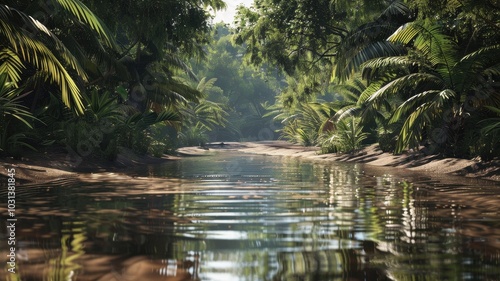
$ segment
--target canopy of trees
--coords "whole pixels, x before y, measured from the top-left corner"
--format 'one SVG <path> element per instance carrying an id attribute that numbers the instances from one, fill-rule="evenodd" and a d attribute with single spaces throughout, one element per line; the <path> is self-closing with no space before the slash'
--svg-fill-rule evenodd
<path id="1" fill-rule="evenodd" d="M 76 158 L 95 156 L 113 159 L 116 155 L 118 147 L 128 147 L 140 152 L 156 153 L 155 147 L 159 147 L 161 154 L 170 140 L 164 136 L 155 139 L 155 126 L 179 128 L 183 119 L 182 112 L 189 102 L 198 102 L 204 94 L 176 77 L 180 73 L 186 73 L 196 80 L 186 62 L 193 57 L 202 58 L 204 47 L 210 39 L 211 19 L 208 8 L 216 10 L 225 7 L 221 0 L 205 1 L 131 1 L 118 4 L 107 1 L 50 0 L 46 1 L 4 1 L 0 6 L 0 53 L 1 93 L 0 154 L 17 154 L 22 147 L 38 147 L 51 144 L 63 145 Z"/>
<path id="2" fill-rule="evenodd" d="M 115 3 L 109 1 L 79 0 L 17 1 L 6 0 L 0 7 L 0 155 L 18 155 L 23 148 L 63 147 L 77 160 L 86 157 L 116 158 L 119 148 L 128 148 L 140 153 L 162 154 L 180 145 L 198 145 L 209 141 L 256 140 L 275 137 L 273 130 L 278 130 L 282 137 L 306 145 L 320 145 L 324 152 L 350 152 L 377 141 L 383 150 L 397 153 L 424 146 L 428 152 L 458 157 L 490 159 L 500 154 L 500 98 L 498 81 L 500 74 L 499 1 L 447 0 L 353 0 L 255 0 L 253 7 L 240 7 L 233 26 L 213 25 L 208 10 L 219 10 L 226 6 L 222 0 L 152 1 L 130 1 Z"/>
<path id="3" fill-rule="evenodd" d="M 406 149 L 426 146 L 429 152 L 458 157 L 481 157 L 485 159 L 500 155 L 498 112 L 500 97 L 498 84 L 500 55 L 499 20 L 500 7 L 498 1 L 459 1 L 449 0 L 429 1 L 425 0 L 411 1 L 354 1 L 262 0 L 255 2 L 254 8 L 240 8 L 234 40 L 247 46 L 246 55 L 248 61 L 255 64 L 269 62 L 278 66 L 287 73 L 288 88 L 279 94 L 275 106 L 276 117 L 284 121 L 285 127 L 282 132 L 285 137 L 308 145 L 319 144 L 327 151 L 352 151 L 364 143 L 378 140 L 384 150 L 400 153 Z M 324 95 L 330 96 L 335 102 L 326 103 Z"/>

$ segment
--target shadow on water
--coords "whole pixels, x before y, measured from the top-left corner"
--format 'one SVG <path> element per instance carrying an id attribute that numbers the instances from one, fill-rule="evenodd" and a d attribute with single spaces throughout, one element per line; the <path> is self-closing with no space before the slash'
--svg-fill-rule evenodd
<path id="1" fill-rule="evenodd" d="M 49 184 L 19 186 L 17 190 L 16 222 L 16 275 L 3 270 L 1 280 L 312 280 L 498 280 L 500 273 L 500 191 L 498 184 L 480 181 L 465 182 L 463 178 L 445 177 L 437 178 L 419 174 L 398 175 L 388 170 L 378 170 L 354 164 L 315 164 L 287 158 L 245 155 L 226 152 L 209 157 L 189 158 L 157 166 L 146 167 L 129 173 L 135 178 L 126 178 L 119 175 L 95 175 L 76 181 L 63 179 Z M 1 233 L 0 257 L 4 263 L 8 254 L 7 235 L 4 227 Z M 4 222 L 6 209 L 3 203 L 0 208 Z M 7 198 L 3 187 L 0 198 Z"/>

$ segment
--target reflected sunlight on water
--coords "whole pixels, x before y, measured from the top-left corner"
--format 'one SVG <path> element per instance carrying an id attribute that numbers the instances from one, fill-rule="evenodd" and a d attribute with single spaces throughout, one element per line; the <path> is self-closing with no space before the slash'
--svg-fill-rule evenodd
<path id="1" fill-rule="evenodd" d="M 133 172 L 134 179 L 126 181 L 118 175 L 93 175 L 80 182 L 64 180 L 41 186 L 20 186 L 18 193 L 18 272 L 15 276 L 4 272 L 0 274 L 3 280 L 250 280 L 498 280 L 500 275 L 500 190 L 498 184 L 479 181 L 468 183 L 462 178 L 444 177 L 438 179 L 415 174 L 406 175 L 404 180 L 385 171 L 372 171 L 369 167 L 353 164 L 311 164 L 295 159 L 237 154 L 226 152 L 213 156 L 185 159 Z M 0 256 L 6 259 L 7 244 L 2 242 Z M 2 217 L 7 209 L 1 204 Z M 1 234 L 4 242 L 6 233 L 4 229 Z"/>

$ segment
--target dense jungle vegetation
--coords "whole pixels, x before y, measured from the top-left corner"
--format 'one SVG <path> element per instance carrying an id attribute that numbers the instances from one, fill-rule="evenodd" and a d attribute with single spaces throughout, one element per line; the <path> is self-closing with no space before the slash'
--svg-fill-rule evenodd
<path id="1" fill-rule="evenodd" d="M 255 0 L 253 7 L 240 7 L 234 25 L 213 24 L 209 10 L 220 10 L 226 6 L 222 0 L 157 1 L 153 0 L 119 2 L 90 0 L 2 0 L 0 6 L 0 155 L 19 156 L 26 149 L 60 148 L 83 157 L 95 157 L 114 160 L 122 147 L 143 154 L 162 155 L 180 146 L 201 144 L 211 141 L 261 140 L 281 137 L 300 144 L 321 146 L 323 152 L 350 152 L 370 143 L 378 143 L 384 151 L 400 153 L 408 149 L 424 146 L 429 153 L 456 157 L 490 159 L 500 155 L 500 20 L 500 4 L 498 0 L 353 0 Z"/>

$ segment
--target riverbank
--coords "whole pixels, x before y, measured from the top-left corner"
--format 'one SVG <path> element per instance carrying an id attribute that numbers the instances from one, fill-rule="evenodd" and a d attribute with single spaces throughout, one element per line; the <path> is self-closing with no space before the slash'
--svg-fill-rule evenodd
<path id="1" fill-rule="evenodd" d="M 471 160 L 450 158 L 440 158 L 436 155 L 426 155 L 423 151 L 409 152 L 399 155 L 394 155 L 382 152 L 376 144 L 364 148 L 356 153 L 350 154 L 319 154 L 319 147 L 305 147 L 282 141 L 263 141 L 261 142 L 234 142 L 211 144 L 204 148 L 192 147 L 182 148 L 178 150 L 180 157 L 208 155 L 218 150 L 233 150 L 242 152 L 275 156 L 296 157 L 321 162 L 329 162 L 333 161 L 344 162 L 363 163 L 375 167 L 391 167 L 432 174 L 446 174 L 457 175 L 472 178 L 480 178 L 500 182 L 500 160 L 485 162 Z M 33 153 L 18 160 L 10 158 L 0 158 L 1 175 L 6 175 L 8 168 L 12 167 L 16 168 L 16 179 L 23 181 L 36 183 L 65 178 L 77 177 L 81 179 L 89 179 L 115 177 L 119 174 L 121 179 L 125 181 L 134 179 L 127 176 L 127 170 L 139 166 L 159 164 L 168 161 L 180 159 L 176 156 L 165 156 L 161 158 L 146 156 L 138 156 L 128 151 L 122 151 L 115 162 L 87 159 L 75 159 L 63 151 L 52 151 L 43 153 Z"/>
<path id="2" fill-rule="evenodd" d="M 500 182 L 500 160 L 496 160 L 485 162 L 464 159 L 452 158 L 441 158 L 437 155 L 427 155 L 422 151 L 417 151 L 407 152 L 400 155 L 395 155 L 381 151 L 378 145 L 371 145 L 366 147 L 355 153 L 337 154 L 333 153 L 329 154 L 319 154 L 320 149 L 317 147 L 305 147 L 284 141 L 264 141 L 260 142 L 223 143 L 225 145 L 215 144 L 209 146 L 209 150 L 191 147 L 179 149 L 187 155 L 206 154 L 211 150 L 224 149 L 233 149 L 241 152 L 268 155 L 273 156 L 296 157 L 321 162 L 330 162 L 334 161 L 341 162 L 361 163 L 376 167 L 389 167 L 433 174 L 446 174 L 462 176 L 472 178 L 478 178 Z"/>
<path id="3" fill-rule="evenodd" d="M 108 161 L 100 159 L 76 157 L 64 150 L 52 150 L 43 152 L 31 152 L 27 154 L 19 159 L 15 159 L 11 157 L 0 158 L 0 176 L 7 176 L 7 168 L 15 168 L 15 179 L 22 182 L 37 183 L 41 183 L 61 179 L 76 178 L 93 180 L 97 177 L 102 178 L 119 174 L 123 180 L 130 180 L 131 178 L 126 178 L 127 170 L 140 166 L 160 164 L 164 162 L 180 159 L 180 157 L 167 155 L 160 158 L 149 156 L 140 156 L 128 150 L 121 150 L 115 161 Z"/>

